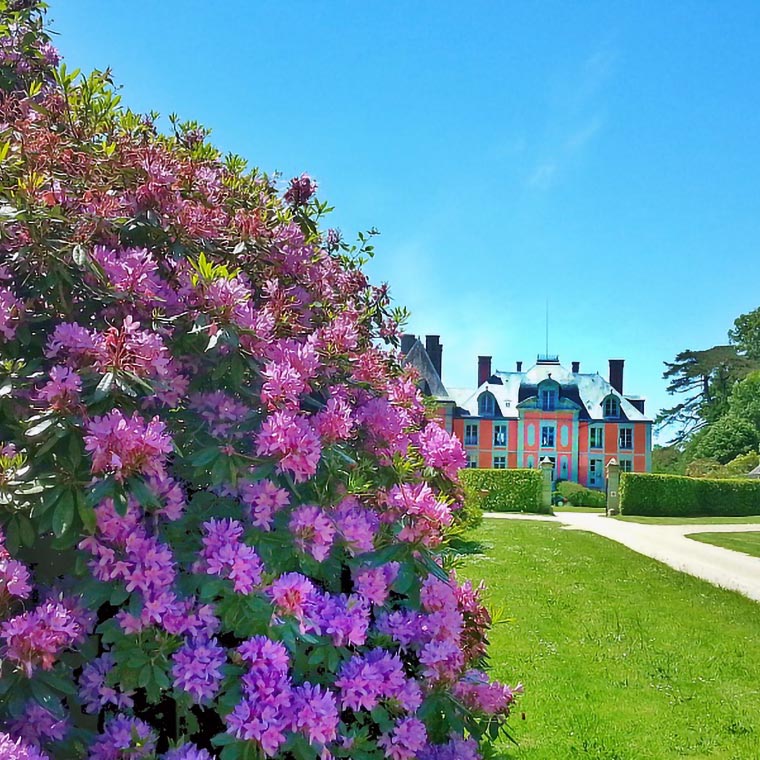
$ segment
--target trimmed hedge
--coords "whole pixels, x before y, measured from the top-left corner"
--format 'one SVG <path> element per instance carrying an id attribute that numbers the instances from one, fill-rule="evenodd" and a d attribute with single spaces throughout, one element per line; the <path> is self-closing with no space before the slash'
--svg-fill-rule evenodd
<path id="1" fill-rule="evenodd" d="M 573 482 L 565 481 L 557 484 L 557 490 L 560 496 L 572 506 L 600 508 L 606 508 L 606 494 L 597 490 L 593 490 Z"/>
<path id="2" fill-rule="evenodd" d="M 760 480 L 740 479 L 695 478 L 675 475 L 622 473 L 620 488 L 620 512 L 629 515 L 674 516 L 739 516 L 760 514 Z"/>
<path id="3" fill-rule="evenodd" d="M 479 508 L 485 511 L 510 512 L 551 513 L 551 508 L 542 506 L 542 473 L 534 469 L 465 469 L 460 471 L 459 476 L 465 495 L 465 505 Z"/>

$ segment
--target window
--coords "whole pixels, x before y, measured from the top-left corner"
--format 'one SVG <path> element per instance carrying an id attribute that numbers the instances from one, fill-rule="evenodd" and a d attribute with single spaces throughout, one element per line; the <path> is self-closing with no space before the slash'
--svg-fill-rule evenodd
<path id="1" fill-rule="evenodd" d="M 479 396 L 478 403 L 478 412 L 480 417 L 493 417 L 495 413 L 495 398 L 490 392 L 485 392 Z"/>
<path id="2" fill-rule="evenodd" d="M 628 427 L 621 427 L 619 431 L 619 447 L 621 450 L 626 449 L 633 449 L 633 432 L 632 428 Z"/>
<path id="3" fill-rule="evenodd" d="M 474 454 L 468 454 L 467 464 L 466 467 L 472 469 L 477 468 L 477 460 Z"/>
<path id="4" fill-rule="evenodd" d="M 555 445 L 555 429 L 553 425 L 541 425 L 541 448 L 553 448 Z"/>
<path id="5" fill-rule="evenodd" d="M 507 425 L 503 424 L 494 424 L 494 432 L 493 445 L 502 447 L 507 445 Z"/>
<path id="6" fill-rule="evenodd" d="M 553 411 L 556 409 L 557 395 L 557 391 L 554 389 L 546 389 L 541 391 L 541 408 L 545 411 Z"/>
<path id="7" fill-rule="evenodd" d="M 608 396 L 604 403 L 604 416 L 607 418 L 614 418 L 619 417 L 620 411 L 619 402 L 617 398 L 613 396 Z"/>
<path id="8" fill-rule="evenodd" d="M 478 426 L 475 424 L 465 424 L 465 445 L 478 445 Z"/>
<path id="9" fill-rule="evenodd" d="M 595 426 L 590 428 L 590 448 L 595 449 L 599 449 L 603 448 L 604 432 L 604 428 L 599 426 Z"/>
<path id="10" fill-rule="evenodd" d="M 493 469 L 506 469 L 506 456 L 493 456 Z"/>

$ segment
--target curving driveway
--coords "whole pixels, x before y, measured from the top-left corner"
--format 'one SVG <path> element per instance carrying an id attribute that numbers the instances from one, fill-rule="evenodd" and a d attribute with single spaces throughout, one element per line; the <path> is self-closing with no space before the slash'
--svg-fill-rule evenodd
<path id="1" fill-rule="evenodd" d="M 566 528 L 588 531 L 618 542 L 639 553 L 664 563 L 675 569 L 695 576 L 721 587 L 737 591 L 754 600 L 760 601 L 760 559 L 719 547 L 685 538 L 685 534 L 700 532 L 760 532 L 760 524 L 650 525 L 626 522 L 605 517 L 601 514 L 561 512 L 554 517 L 534 515 L 529 518 L 562 523 Z M 488 517 L 515 519 L 524 519 L 529 516 L 522 514 L 488 513 Z"/>

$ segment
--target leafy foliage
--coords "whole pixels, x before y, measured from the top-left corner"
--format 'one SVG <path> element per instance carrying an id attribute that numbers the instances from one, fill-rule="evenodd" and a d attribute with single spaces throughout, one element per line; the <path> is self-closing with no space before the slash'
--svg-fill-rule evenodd
<path id="1" fill-rule="evenodd" d="M 600 508 L 606 507 L 606 495 L 600 491 L 587 488 L 579 484 L 568 481 L 564 481 L 557 484 L 557 490 L 560 496 L 570 504 L 574 506 L 580 506 Z"/>
<path id="2" fill-rule="evenodd" d="M 0 636 L 3 648 L 0 690 L 0 745 L 11 743 L 26 757 L 188 760 L 210 758 L 472 758 L 503 730 L 515 693 L 486 676 L 489 615 L 472 585 L 459 583 L 445 568 L 461 495 L 456 474 L 465 461 L 462 446 L 435 422 L 396 352 L 402 310 L 391 307 L 386 287 L 372 287 L 360 267 L 373 253 L 374 230 L 351 245 L 320 223 L 329 210 L 309 176 L 294 177 L 285 189 L 235 155 L 223 157 L 200 125 L 171 118 L 172 134 L 159 133 L 153 116 L 138 115 L 121 106 L 106 71 L 83 76 L 58 65 L 36 2 L 0 1 L 0 522 Z"/>
<path id="3" fill-rule="evenodd" d="M 620 488 L 620 510 L 624 515 L 674 516 L 733 516 L 752 515 L 760 513 L 760 481 L 744 479 L 691 478 L 686 476 L 622 473 Z"/>
<path id="4" fill-rule="evenodd" d="M 484 511 L 507 512 L 524 512 L 543 513 L 550 512 L 550 508 L 542 506 L 542 473 L 533 469 L 487 469 L 466 469 L 461 471 L 459 476 L 464 490 L 465 503 Z"/>

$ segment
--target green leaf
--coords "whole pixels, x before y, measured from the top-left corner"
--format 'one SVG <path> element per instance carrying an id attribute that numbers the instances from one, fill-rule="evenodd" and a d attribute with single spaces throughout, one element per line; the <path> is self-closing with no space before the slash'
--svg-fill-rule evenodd
<path id="1" fill-rule="evenodd" d="M 101 379 L 94 392 L 93 399 L 97 401 L 101 400 L 110 394 L 114 383 L 115 377 L 114 372 L 107 372 Z"/>
<path id="2" fill-rule="evenodd" d="M 19 533 L 21 541 L 25 546 L 30 547 L 34 545 L 36 538 L 36 531 L 32 522 L 28 516 L 24 514 L 18 514 L 19 528 Z"/>
<path id="3" fill-rule="evenodd" d="M 75 508 L 74 497 L 73 492 L 69 490 L 63 494 L 57 504 L 53 513 L 52 524 L 53 533 L 59 538 L 63 536 L 71 526 L 73 521 Z"/>
<path id="4" fill-rule="evenodd" d="M 55 422 L 55 418 L 47 418 L 34 425 L 26 431 L 26 436 L 29 438 L 35 438 L 40 436 L 52 426 Z"/>
<path id="5" fill-rule="evenodd" d="M 90 533 L 94 533 L 96 526 L 96 516 L 93 506 L 89 504 L 81 492 L 76 492 L 76 501 L 77 511 L 86 531 Z"/>
<path id="6" fill-rule="evenodd" d="M 142 507 L 155 507 L 159 506 L 158 498 L 151 488 L 141 478 L 133 477 L 128 479 L 127 484 L 130 494 L 134 496 Z"/>

